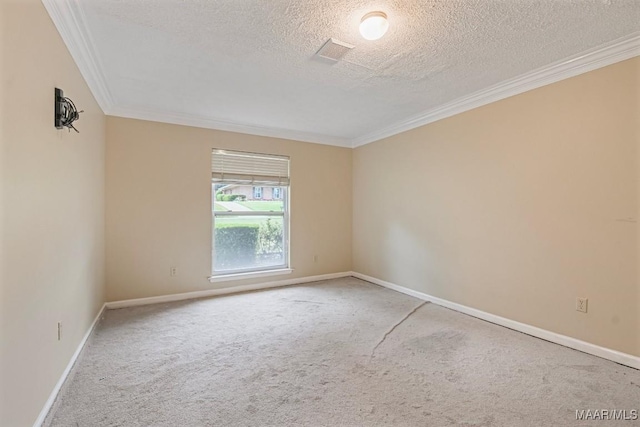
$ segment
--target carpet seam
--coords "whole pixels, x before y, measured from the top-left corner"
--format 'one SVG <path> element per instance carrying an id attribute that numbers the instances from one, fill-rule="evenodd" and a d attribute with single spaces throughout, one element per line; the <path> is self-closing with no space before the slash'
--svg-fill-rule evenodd
<path id="1" fill-rule="evenodd" d="M 404 322 L 420 308 L 427 304 L 429 301 L 424 301 L 413 309 L 399 321 L 392 326 L 389 331 L 386 332 L 380 341 L 376 344 L 371 353 L 370 357 L 374 357 L 375 352 L 380 345 L 385 341 L 388 336 Z"/>

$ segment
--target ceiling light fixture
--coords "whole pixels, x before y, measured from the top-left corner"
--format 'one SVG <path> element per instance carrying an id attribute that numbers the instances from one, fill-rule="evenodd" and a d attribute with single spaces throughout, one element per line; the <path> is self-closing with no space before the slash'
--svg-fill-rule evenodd
<path id="1" fill-rule="evenodd" d="M 361 35 L 368 40 L 375 40 L 379 39 L 387 32 L 389 25 L 387 20 L 387 16 L 384 12 L 376 11 L 375 12 L 371 12 L 363 16 L 359 28 Z"/>

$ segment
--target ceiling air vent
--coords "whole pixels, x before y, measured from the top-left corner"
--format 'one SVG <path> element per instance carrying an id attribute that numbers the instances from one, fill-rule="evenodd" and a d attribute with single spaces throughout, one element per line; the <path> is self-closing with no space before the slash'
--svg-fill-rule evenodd
<path id="1" fill-rule="evenodd" d="M 317 53 L 318 56 L 334 61 L 338 61 L 355 46 L 332 38 L 330 38 L 320 49 Z"/>

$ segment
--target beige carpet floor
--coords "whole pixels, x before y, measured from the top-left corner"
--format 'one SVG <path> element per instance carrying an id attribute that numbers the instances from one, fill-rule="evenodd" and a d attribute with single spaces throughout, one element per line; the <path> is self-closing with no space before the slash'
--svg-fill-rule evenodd
<path id="1" fill-rule="evenodd" d="M 576 421 L 576 410 L 599 409 L 640 410 L 640 371 L 535 338 L 352 278 L 346 278 L 299 286 L 212 298 L 107 311 L 81 356 L 46 422 L 52 426 L 431 426 L 639 426 L 640 421 Z"/>

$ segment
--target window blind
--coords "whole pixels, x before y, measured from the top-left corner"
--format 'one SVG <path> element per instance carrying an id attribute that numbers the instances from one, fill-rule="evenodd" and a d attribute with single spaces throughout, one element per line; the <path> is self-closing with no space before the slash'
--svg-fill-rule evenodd
<path id="1" fill-rule="evenodd" d="M 214 149 L 212 153 L 212 179 L 214 182 L 227 183 L 241 183 L 267 185 L 282 186 L 289 186 L 289 158 L 284 156 L 261 154 L 226 150 L 218 149 Z"/>

